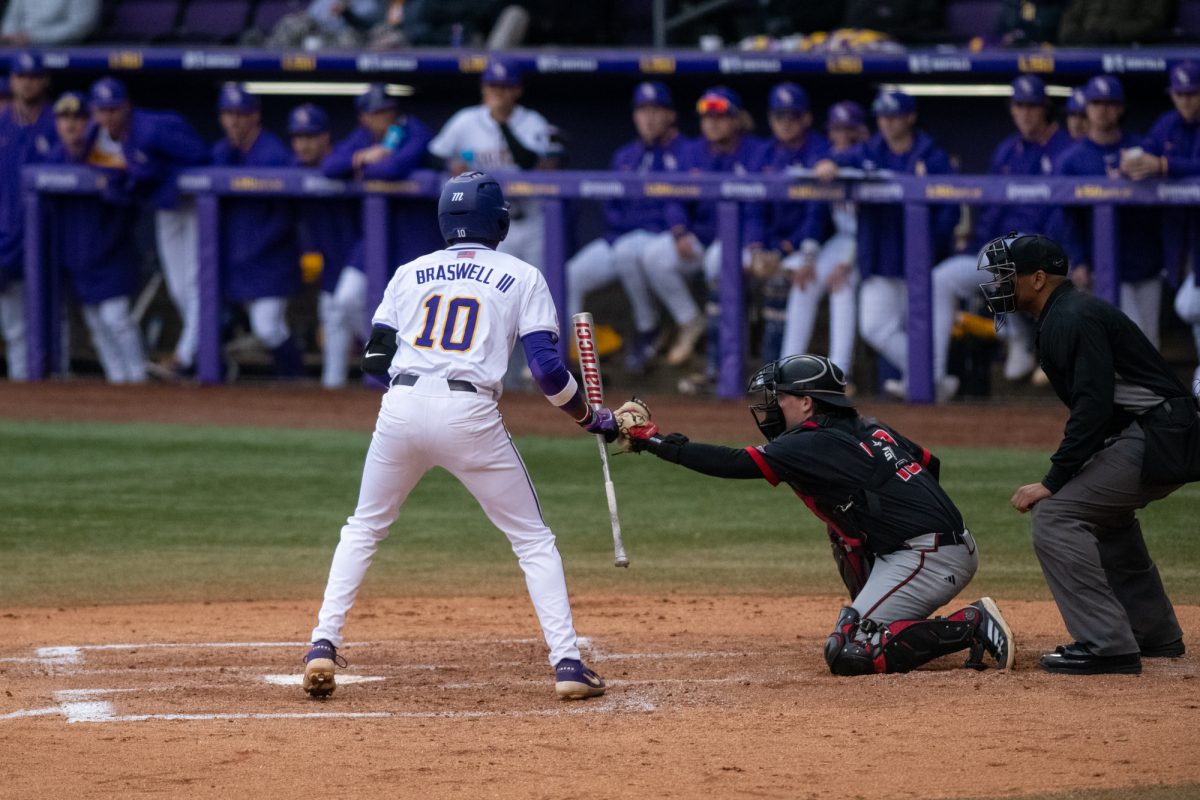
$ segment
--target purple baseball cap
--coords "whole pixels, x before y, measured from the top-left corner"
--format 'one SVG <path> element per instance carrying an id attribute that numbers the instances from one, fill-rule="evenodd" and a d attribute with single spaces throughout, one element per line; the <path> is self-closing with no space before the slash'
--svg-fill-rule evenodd
<path id="1" fill-rule="evenodd" d="M 1045 85 L 1041 78 L 1035 75 L 1020 75 L 1012 82 L 1012 96 L 1011 101 L 1015 103 L 1032 104 L 1045 104 L 1047 100 Z"/>
<path id="2" fill-rule="evenodd" d="M 717 86 L 706 89 L 696 104 L 697 112 L 701 115 L 717 115 L 736 114 L 742 110 L 741 100 L 737 93 L 725 86 Z"/>
<path id="3" fill-rule="evenodd" d="M 1091 78 L 1085 86 L 1083 91 L 1086 102 L 1103 102 L 1114 103 L 1123 105 L 1125 100 L 1123 86 L 1117 78 L 1111 75 L 1100 75 Z"/>
<path id="4" fill-rule="evenodd" d="M 12 57 L 10 65 L 10 74 L 19 76 L 28 75 L 41 75 L 45 74 L 44 62 L 38 53 L 31 51 L 24 51 L 16 54 Z"/>
<path id="5" fill-rule="evenodd" d="M 89 117 L 88 100 L 81 92 L 64 92 L 53 105 L 53 112 L 55 116 Z"/>
<path id="6" fill-rule="evenodd" d="M 1174 93 L 1191 94 L 1200 92 L 1200 63 L 1189 60 L 1176 65 L 1170 71 L 1169 90 Z"/>
<path id="7" fill-rule="evenodd" d="M 771 89 L 768 100 L 768 112 L 793 112 L 797 114 L 807 113 L 810 109 L 809 99 L 806 91 L 796 83 L 790 82 L 785 82 L 777 85 Z"/>
<path id="8" fill-rule="evenodd" d="M 365 92 L 357 97 L 355 102 L 356 108 L 360 113 L 371 113 L 384 110 L 396 110 L 399 106 L 397 99 L 387 94 L 386 87 L 384 83 L 372 83 Z"/>
<path id="9" fill-rule="evenodd" d="M 259 97 L 246 92 L 241 84 L 234 82 L 226 82 L 221 86 L 218 104 L 218 109 L 223 112 L 252 113 L 261 109 Z"/>
<path id="10" fill-rule="evenodd" d="M 520 68 L 516 62 L 508 59 L 496 58 L 490 58 L 487 63 L 481 77 L 481 82 L 486 85 L 515 86 L 521 86 L 522 82 Z"/>
<path id="11" fill-rule="evenodd" d="M 635 88 L 631 102 L 633 109 L 645 106 L 652 106 L 673 109 L 673 99 L 669 89 L 664 83 L 653 81 L 646 81 L 638 84 Z"/>
<path id="12" fill-rule="evenodd" d="M 866 115 L 862 106 L 855 101 L 841 101 L 830 107 L 827 116 L 827 128 L 844 127 L 857 128 L 866 125 Z"/>
<path id="13" fill-rule="evenodd" d="M 1069 114 L 1086 114 L 1086 99 L 1084 95 L 1083 87 L 1075 87 L 1071 92 L 1066 102 L 1066 112 Z"/>
<path id="14" fill-rule="evenodd" d="M 287 128 L 288 135 L 299 136 L 310 136 L 328 132 L 330 128 L 330 123 L 328 115 L 322 108 L 311 103 L 305 103 L 293 109 L 289 116 Z"/>
<path id="15" fill-rule="evenodd" d="M 92 107 L 100 109 L 110 109 L 122 107 L 129 102 L 128 90 L 120 80 L 112 77 L 104 77 L 95 82 L 90 89 L 90 103 Z"/>
<path id="16" fill-rule="evenodd" d="M 903 116 L 915 112 L 916 106 L 914 98 L 905 92 L 894 91 L 881 91 L 872 104 L 872 111 L 877 116 Z"/>

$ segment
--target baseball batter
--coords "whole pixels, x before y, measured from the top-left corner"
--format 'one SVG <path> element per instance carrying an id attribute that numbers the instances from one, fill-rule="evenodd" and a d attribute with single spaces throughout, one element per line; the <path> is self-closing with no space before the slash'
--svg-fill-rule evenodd
<path id="1" fill-rule="evenodd" d="M 588 431 L 614 441 L 618 430 L 609 409 L 592 410 L 557 352 L 558 320 L 546 282 L 536 267 L 495 249 L 508 232 L 508 210 L 498 182 L 484 173 L 470 172 L 449 180 L 438 203 L 439 224 L 448 247 L 398 267 L 373 318 L 373 331 L 363 359 L 363 370 L 389 380 L 366 461 L 357 508 L 342 530 L 306 663 L 303 686 L 311 696 L 324 697 L 333 692 L 344 623 L 372 558 L 410 491 L 428 470 L 441 466 L 461 481 L 481 505 L 490 520 L 509 538 L 521 567 L 555 667 L 557 696 L 567 700 L 603 695 L 605 682 L 581 662 L 561 561 L 553 533 L 544 522 L 531 480 L 496 406 L 513 347 L 520 337 L 533 375 L 548 399 Z"/>
<path id="2" fill-rule="evenodd" d="M 1011 632 L 992 599 L 984 597 L 944 618 L 927 616 L 959 594 L 975 574 L 978 561 L 976 544 L 958 509 L 939 484 L 939 459 L 885 424 L 859 416 L 845 392 L 846 380 L 841 370 L 827 358 L 806 354 L 787 357 L 763 367 L 752 378 L 748 388 L 756 423 L 769 442 L 757 447 L 733 448 L 695 442 L 678 433 L 662 436 L 653 422 L 631 425 L 626 405 L 618 410 L 623 446 L 636 452 L 647 450 L 662 459 L 714 477 L 767 480 L 772 486 L 785 482 L 820 520 L 827 524 L 835 558 L 853 601 L 841 610 L 823 652 L 831 672 L 840 676 L 909 671 L 940 656 L 970 648 L 969 667 L 982 669 L 981 655 L 986 650 L 1001 669 L 1012 667 L 1015 653 Z"/>

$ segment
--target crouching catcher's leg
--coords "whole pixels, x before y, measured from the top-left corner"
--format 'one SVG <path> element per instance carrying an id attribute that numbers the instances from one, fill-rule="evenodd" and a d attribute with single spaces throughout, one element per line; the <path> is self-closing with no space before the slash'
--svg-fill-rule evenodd
<path id="1" fill-rule="evenodd" d="M 846 676 L 857 675 L 906 672 L 941 656 L 969 648 L 973 651 L 968 666 L 979 659 L 975 652 L 976 634 L 981 618 L 979 609 L 968 606 L 945 618 L 940 617 L 923 620 L 903 620 L 884 625 L 862 619 L 857 611 L 850 606 L 841 609 L 833 632 L 829 635 L 825 647 L 825 658 L 833 674 Z"/>

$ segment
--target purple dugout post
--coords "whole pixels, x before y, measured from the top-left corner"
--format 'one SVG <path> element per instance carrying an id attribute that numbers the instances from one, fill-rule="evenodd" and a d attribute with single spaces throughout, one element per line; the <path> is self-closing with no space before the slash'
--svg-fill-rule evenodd
<path id="1" fill-rule="evenodd" d="M 739 202 L 719 201 L 717 208 L 718 239 L 722 242 L 722 259 L 718 290 L 721 308 L 718 337 L 721 351 L 717 389 L 718 396 L 725 398 L 742 398 L 745 392 L 744 359 L 745 344 L 744 315 L 745 296 L 742 265 Z"/>
<path id="2" fill-rule="evenodd" d="M 221 364 L 220 318 L 221 297 L 220 270 L 220 197 L 214 192 L 201 192 L 196 195 L 196 207 L 199 235 L 198 270 L 199 313 L 198 336 L 199 340 L 196 361 L 196 379 L 203 384 L 216 384 L 222 381 Z"/>
<path id="3" fill-rule="evenodd" d="M 1092 207 L 1092 240 L 1093 264 L 1090 265 L 1093 271 L 1093 285 L 1096 296 L 1114 305 L 1119 305 L 1120 297 L 1119 279 L 1117 272 L 1116 256 L 1119 243 L 1115 206 L 1108 204 L 1102 204 Z"/>
<path id="4" fill-rule="evenodd" d="M 565 285 L 566 237 L 566 218 L 564 200 L 547 198 L 543 202 L 545 239 L 544 244 L 544 265 L 536 265 L 542 268 L 559 320 L 564 320 L 566 312 Z M 561 356 L 565 361 L 568 356 L 570 342 L 568 336 L 560 336 L 558 346 Z"/>
<path id="5" fill-rule="evenodd" d="M 907 399 L 910 403 L 930 404 L 934 402 L 933 356 L 931 323 L 932 315 L 930 221 L 930 210 L 928 204 L 909 202 L 904 204 L 905 274 L 908 294 L 907 327 L 908 342 Z"/>
<path id="6" fill-rule="evenodd" d="M 46 367 L 46 288 L 42 266 L 44 258 L 44 234 L 41 209 L 44 201 L 40 192 L 27 188 L 24 192 L 24 298 L 26 321 L 27 368 L 29 380 L 40 380 L 45 377 Z"/>

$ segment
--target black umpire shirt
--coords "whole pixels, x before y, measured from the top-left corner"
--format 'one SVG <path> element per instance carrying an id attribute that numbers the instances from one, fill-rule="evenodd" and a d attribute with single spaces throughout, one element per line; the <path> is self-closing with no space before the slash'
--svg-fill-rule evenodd
<path id="1" fill-rule="evenodd" d="M 773 485 L 786 482 L 813 512 L 844 539 L 863 542 L 872 553 L 887 554 L 906 547 L 907 540 L 928 533 L 961 533 L 965 527 L 960 512 L 938 483 L 939 461 L 928 451 L 878 421 L 855 416 L 820 415 L 790 429 L 765 445 L 740 449 L 693 442 L 648 448 L 658 456 L 706 474 L 730 478 L 764 478 Z M 667 441 L 684 439 L 674 433 Z"/>
<path id="2" fill-rule="evenodd" d="M 1053 290 L 1038 319 L 1036 345 L 1040 364 L 1059 398 L 1071 411 L 1060 446 L 1051 459 L 1052 465 L 1041 483 L 1053 493 L 1061 489 L 1104 444 L 1106 439 L 1127 427 L 1137 417 L 1168 399 L 1191 396 L 1189 391 L 1134 322 L 1111 304 L 1077 290 L 1069 280 Z"/>

